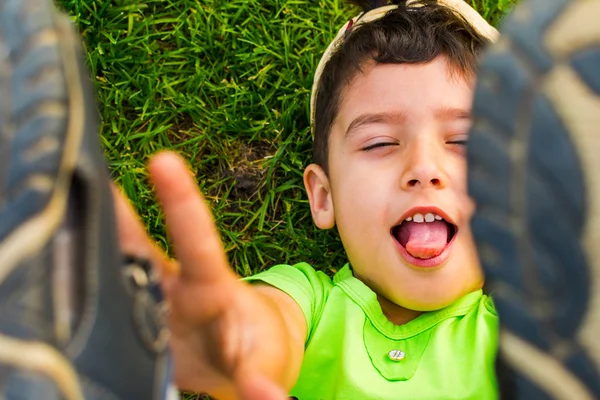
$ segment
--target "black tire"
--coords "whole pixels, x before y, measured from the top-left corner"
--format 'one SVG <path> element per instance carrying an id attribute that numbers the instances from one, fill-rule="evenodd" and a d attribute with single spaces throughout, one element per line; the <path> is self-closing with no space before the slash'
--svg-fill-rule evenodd
<path id="1" fill-rule="evenodd" d="M 506 20 L 501 30 L 502 38 L 488 50 L 481 65 L 474 106 L 474 124 L 468 146 L 468 188 L 477 205 L 472 227 L 486 277 L 486 288 L 494 298 L 499 313 L 501 325 L 498 374 L 503 399 L 575 399 L 600 398 L 600 347 L 595 344 L 600 334 L 600 259 L 596 249 L 600 247 L 600 209 L 600 144 L 600 28 L 600 0 L 524 0 Z"/>

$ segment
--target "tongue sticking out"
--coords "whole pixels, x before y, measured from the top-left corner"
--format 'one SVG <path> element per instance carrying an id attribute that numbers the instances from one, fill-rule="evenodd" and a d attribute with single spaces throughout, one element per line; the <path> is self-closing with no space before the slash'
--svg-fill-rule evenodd
<path id="1" fill-rule="evenodd" d="M 405 247 L 409 254 L 416 258 L 423 259 L 427 259 L 435 257 L 441 254 L 447 245 L 449 236 L 449 227 L 445 221 L 436 221 L 428 223 L 403 222 L 400 226 L 397 234 L 397 238 L 401 245 Z"/>

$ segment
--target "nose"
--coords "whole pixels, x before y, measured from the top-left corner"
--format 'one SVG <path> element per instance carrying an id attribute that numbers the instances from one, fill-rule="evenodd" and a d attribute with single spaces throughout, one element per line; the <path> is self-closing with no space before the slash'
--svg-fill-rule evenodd
<path id="1" fill-rule="evenodd" d="M 447 182 L 447 177 L 442 164 L 443 160 L 441 158 L 442 154 L 438 154 L 435 144 L 425 140 L 417 140 L 413 145 L 407 148 L 405 161 L 401 181 L 402 187 L 404 190 L 432 188 L 440 189 L 445 187 Z"/>

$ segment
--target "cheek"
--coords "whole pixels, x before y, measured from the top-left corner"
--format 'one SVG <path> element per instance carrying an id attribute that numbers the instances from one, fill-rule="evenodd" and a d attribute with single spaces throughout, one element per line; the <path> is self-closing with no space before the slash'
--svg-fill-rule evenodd
<path id="1" fill-rule="evenodd" d="M 461 209 L 467 220 L 470 220 L 475 210 L 475 203 L 472 198 L 468 195 L 467 176 L 467 163 L 465 158 L 461 157 L 459 160 L 455 160 L 449 172 L 449 175 L 453 181 L 452 184 L 456 191 L 456 195 L 461 206 Z"/>
<path id="2" fill-rule="evenodd" d="M 356 180 L 356 181 L 348 179 L 339 186 L 337 191 L 333 193 L 334 208 L 336 219 L 341 227 L 350 226 L 354 229 L 366 229 L 369 225 L 369 221 L 373 221 L 374 215 L 381 206 L 376 201 L 378 197 L 377 193 L 374 193 L 374 188 L 363 182 Z"/>
<path id="3" fill-rule="evenodd" d="M 389 212 L 390 204 L 386 201 L 390 196 L 386 191 L 389 186 L 385 184 L 382 174 L 367 174 L 359 169 L 353 170 L 348 169 L 341 179 L 337 180 L 332 188 L 332 192 L 336 222 L 340 234 L 351 240 L 358 238 L 357 240 L 365 240 L 365 237 L 372 237 L 375 231 L 380 229 L 381 223 L 386 221 L 386 216 Z"/>
<path id="4" fill-rule="evenodd" d="M 461 156 L 456 160 L 454 160 L 453 171 L 453 175 L 457 186 L 466 196 L 467 190 L 467 162 L 465 156 Z"/>

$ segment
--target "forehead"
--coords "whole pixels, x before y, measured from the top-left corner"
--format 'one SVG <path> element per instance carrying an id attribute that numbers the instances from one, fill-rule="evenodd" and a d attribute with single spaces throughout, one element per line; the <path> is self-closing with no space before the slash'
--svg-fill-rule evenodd
<path id="1" fill-rule="evenodd" d="M 345 130 L 357 118 L 365 114 L 387 113 L 395 115 L 400 115 L 407 119 L 412 119 L 416 121 L 420 119 L 446 115 L 445 110 L 456 110 L 468 113 L 471 107 L 473 94 L 473 81 L 465 77 L 449 65 L 445 57 L 439 57 L 431 62 L 424 64 L 367 64 L 353 79 L 342 93 L 339 111 L 334 126 Z"/>

